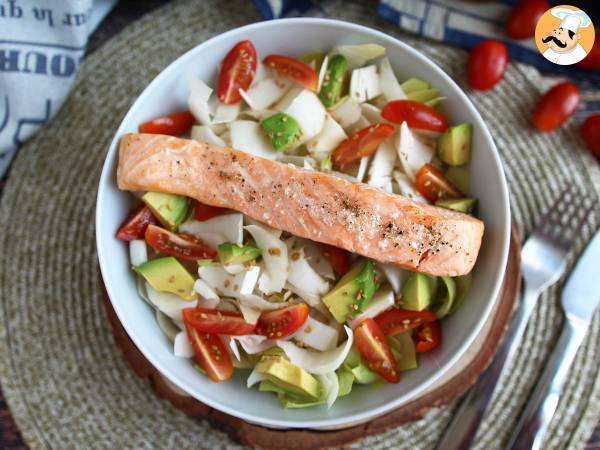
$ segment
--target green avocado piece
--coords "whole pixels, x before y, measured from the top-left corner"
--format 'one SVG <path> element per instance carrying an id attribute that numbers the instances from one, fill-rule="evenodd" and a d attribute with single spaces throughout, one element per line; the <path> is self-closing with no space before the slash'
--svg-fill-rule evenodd
<path id="1" fill-rule="evenodd" d="M 319 98 L 324 105 L 329 108 L 335 104 L 339 100 L 344 83 L 344 77 L 348 69 L 348 63 L 346 58 L 343 55 L 339 54 L 334 56 L 329 60 L 321 88 L 319 92 Z"/>
<path id="2" fill-rule="evenodd" d="M 468 123 L 464 123 L 448 128 L 440 137 L 438 141 L 438 156 L 442 161 L 451 166 L 459 166 L 467 163 L 470 158 L 472 134 L 472 124 Z"/>
<path id="3" fill-rule="evenodd" d="M 194 298 L 193 286 L 195 281 L 193 277 L 175 257 L 164 257 L 155 259 L 134 267 L 134 270 L 138 273 L 157 291 L 170 292 L 179 296 L 186 300 L 190 300 Z"/>
<path id="4" fill-rule="evenodd" d="M 298 59 L 306 64 L 311 65 L 314 61 L 315 65 L 314 68 L 318 71 L 323 61 L 325 56 L 323 52 L 319 50 L 312 50 L 314 51 L 309 51 L 302 54 Z"/>
<path id="5" fill-rule="evenodd" d="M 425 89 L 412 91 L 407 94 L 407 99 L 423 103 L 427 102 L 439 97 L 440 91 L 434 88 L 428 88 L 430 89 Z"/>
<path id="6" fill-rule="evenodd" d="M 261 358 L 260 362 L 255 366 L 255 370 L 267 376 L 269 380 L 289 393 L 302 396 L 307 396 L 313 399 L 319 399 L 320 389 L 320 384 L 316 378 L 303 369 L 293 364 L 285 358 L 280 356 L 271 356 L 266 358 Z"/>
<path id="7" fill-rule="evenodd" d="M 261 126 L 263 130 L 269 138 L 275 149 L 279 151 L 284 151 L 293 145 L 301 136 L 302 132 L 300 125 L 292 116 L 284 113 L 277 113 L 262 121 Z"/>
<path id="8" fill-rule="evenodd" d="M 250 245 L 242 245 L 242 246 L 232 243 L 223 243 L 218 246 L 218 252 L 219 258 L 222 264 L 239 264 L 256 259 L 262 253 L 260 249 Z"/>
<path id="9" fill-rule="evenodd" d="M 355 315 L 362 311 L 372 298 L 379 286 L 375 278 L 374 265 L 371 260 L 364 260 L 357 264 L 341 278 L 333 289 L 322 298 L 323 303 L 327 306 L 330 312 L 339 323 L 343 323 L 349 315 Z"/>
<path id="10" fill-rule="evenodd" d="M 420 79 L 416 78 L 411 78 L 401 84 L 401 87 L 405 94 L 409 94 L 416 91 L 425 90 L 431 88 L 430 84 Z"/>
<path id="11" fill-rule="evenodd" d="M 464 167 L 451 166 L 445 171 L 446 178 L 463 192 L 468 192 L 470 185 L 470 174 L 468 170 Z"/>
<path id="12" fill-rule="evenodd" d="M 469 291 L 472 283 L 472 274 L 467 274 L 467 275 L 456 277 L 454 279 L 456 286 L 456 297 L 449 311 L 449 315 L 453 313 L 461 306 Z"/>
<path id="13" fill-rule="evenodd" d="M 162 224 L 164 226 L 171 231 L 175 231 L 178 225 L 182 223 L 187 216 L 190 203 L 188 198 L 174 194 L 158 192 L 148 192 L 143 195 L 142 200 L 149 208 Z"/>
<path id="14" fill-rule="evenodd" d="M 453 278 L 449 277 L 440 277 L 443 282 L 438 284 L 436 295 L 435 308 L 434 312 L 440 319 L 445 316 L 448 315 L 455 300 L 456 296 L 456 284 Z"/>
<path id="15" fill-rule="evenodd" d="M 430 303 L 431 303 L 433 291 L 431 278 L 427 275 L 415 272 L 407 279 L 401 291 L 401 305 L 403 309 L 421 311 L 429 307 Z"/>
<path id="16" fill-rule="evenodd" d="M 400 372 L 413 369 L 418 367 L 417 357 L 413 340 L 411 336 L 411 331 L 399 334 L 393 337 L 388 338 L 392 352 L 396 360 L 398 369 Z"/>
<path id="17" fill-rule="evenodd" d="M 434 205 L 448 209 L 449 209 L 468 214 L 472 212 L 477 202 L 477 199 L 471 198 L 460 198 L 458 199 L 441 199 L 436 201 Z"/>

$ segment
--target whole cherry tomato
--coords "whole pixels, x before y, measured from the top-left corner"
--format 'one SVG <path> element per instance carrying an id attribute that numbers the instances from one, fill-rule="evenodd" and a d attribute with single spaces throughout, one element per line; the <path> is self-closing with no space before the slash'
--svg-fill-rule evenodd
<path id="1" fill-rule="evenodd" d="M 484 91 L 493 88 L 503 77 L 508 65 L 509 57 L 507 48 L 503 43 L 493 40 L 484 40 L 478 44 L 472 49 L 468 60 L 467 73 L 469 85 L 474 89 Z"/>
<path id="2" fill-rule="evenodd" d="M 508 18 L 506 25 L 508 36 L 514 39 L 526 39 L 534 36 L 537 23 L 543 14 L 551 7 L 547 0 L 520 0 L 512 9 Z"/>
<path id="3" fill-rule="evenodd" d="M 581 133 L 584 140 L 591 151 L 600 159 L 600 114 L 594 114 L 596 115 L 589 116 L 583 123 L 581 127 Z"/>
<path id="4" fill-rule="evenodd" d="M 570 82 L 563 82 L 554 86 L 543 95 L 537 104 L 532 116 L 533 123 L 540 131 L 545 132 L 551 131 L 562 125 L 575 111 L 579 105 L 580 97 L 579 90 L 576 85 Z"/>

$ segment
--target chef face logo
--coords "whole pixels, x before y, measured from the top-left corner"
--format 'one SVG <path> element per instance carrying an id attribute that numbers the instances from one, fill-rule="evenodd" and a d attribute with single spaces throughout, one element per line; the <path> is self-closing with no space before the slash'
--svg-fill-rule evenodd
<path id="1" fill-rule="evenodd" d="M 562 5 L 550 9 L 541 17 L 536 27 L 535 39 L 538 49 L 546 59 L 556 64 L 565 65 L 575 64 L 585 58 L 593 46 L 595 34 L 594 28 L 590 18 L 586 13 L 578 8 L 567 5 Z"/>

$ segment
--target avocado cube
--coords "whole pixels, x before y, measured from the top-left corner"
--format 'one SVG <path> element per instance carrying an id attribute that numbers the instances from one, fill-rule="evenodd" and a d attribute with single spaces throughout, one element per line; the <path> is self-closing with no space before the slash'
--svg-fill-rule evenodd
<path id="1" fill-rule="evenodd" d="M 470 214 L 473 210 L 477 203 L 477 199 L 471 198 L 462 198 L 458 199 L 441 199 L 436 201 L 435 204 L 437 206 L 453 210 L 464 213 Z"/>
<path id="2" fill-rule="evenodd" d="M 329 108 L 336 104 L 340 97 L 344 83 L 344 78 L 348 68 L 348 63 L 346 59 L 343 55 L 338 54 L 331 58 L 328 64 L 321 88 L 318 95 L 322 103 Z"/>
<path id="3" fill-rule="evenodd" d="M 429 276 L 421 273 L 413 273 L 406 281 L 401 291 L 401 305 L 403 309 L 418 311 L 422 311 L 430 306 L 433 294 L 432 290 L 432 281 Z"/>
<path id="4" fill-rule="evenodd" d="M 254 367 L 258 372 L 264 374 L 273 383 L 288 392 L 292 394 L 310 397 L 314 399 L 319 399 L 320 387 L 319 381 L 305 370 L 293 364 L 285 358 L 280 356 L 271 356 L 263 359 Z"/>
<path id="5" fill-rule="evenodd" d="M 469 123 L 464 123 L 448 128 L 440 137 L 438 141 L 438 156 L 442 161 L 451 166 L 459 166 L 467 163 L 470 159 L 472 132 L 472 125 Z"/>
<path id="6" fill-rule="evenodd" d="M 255 259 L 261 255 L 261 249 L 248 245 L 238 245 L 234 243 L 223 243 L 218 246 L 218 253 L 220 261 L 225 265 L 232 264 L 241 264 Z"/>
<path id="7" fill-rule="evenodd" d="M 300 124 L 290 115 L 283 113 L 277 113 L 262 121 L 261 126 L 263 130 L 269 138 L 275 149 L 279 151 L 283 151 L 291 147 L 295 142 L 299 140 L 302 134 L 302 130 Z"/>
<path id="8" fill-rule="evenodd" d="M 464 167 L 449 166 L 445 173 L 446 178 L 463 192 L 468 192 L 470 187 L 470 174 L 468 169 Z"/>
<path id="9" fill-rule="evenodd" d="M 425 81 L 417 78 L 411 78 L 400 85 L 405 94 L 409 94 L 416 91 L 425 90 L 431 88 L 431 85 Z"/>
<path id="10" fill-rule="evenodd" d="M 195 295 L 193 289 L 195 281 L 193 277 L 183 266 L 178 260 L 173 257 L 163 257 L 163 258 L 154 259 L 133 268 L 138 273 L 157 291 L 171 292 L 187 300 L 192 300 Z"/>
<path id="11" fill-rule="evenodd" d="M 355 315 L 362 311 L 372 298 L 379 286 L 376 281 L 373 262 L 368 259 L 357 264 L 341 278 L 334 288 L 322 298 L 323 303 L 327 306 L 330 312 L 339 323 L 343 323 L 349 315 Z"/>
<path id="12" fill-rule="evenodd" d="M 188 198 L 174 194 L 158 192 L 147 192 L 141 199 L 164 226 L 171 231 L 175 231 L 178 226 L 184 221 L 187 216 L 190 202 Z"/>

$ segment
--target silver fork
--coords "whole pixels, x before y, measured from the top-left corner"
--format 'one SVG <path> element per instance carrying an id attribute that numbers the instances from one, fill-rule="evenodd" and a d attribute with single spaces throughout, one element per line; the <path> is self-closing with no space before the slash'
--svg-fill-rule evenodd
<path id="1" fill-rule="evenodd" d="M 558 200 L 543 218 L 540 224 L 532 233 L 524 245 L 521 254 L 521 269 L 524 281 L 524 286 L 521 304 L 515 312 L 504 340 L 493 361 L 466 396 L 458 409 L 436 448 L 440 450 L 465 450 L 469 448 L 490 401 L 506 361 L 514 355 L 533 310 L 541 293 L 557 281 L 565 272 L 567 265 L 567 256 L 592 206 L 584 207 L 585 198 L 577 188 L 569 186 L 560 195 Z"/>

